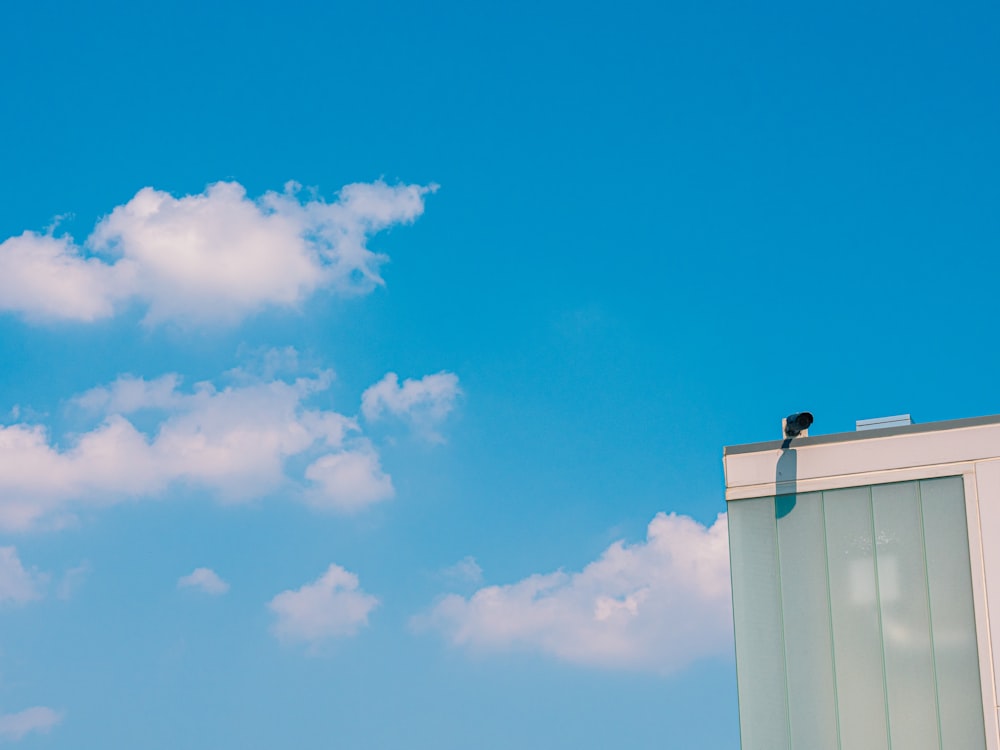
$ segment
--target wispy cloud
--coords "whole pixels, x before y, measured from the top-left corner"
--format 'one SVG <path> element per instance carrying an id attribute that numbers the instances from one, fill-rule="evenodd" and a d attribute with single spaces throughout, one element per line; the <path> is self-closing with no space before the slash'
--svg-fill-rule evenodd
<path id="1" fill-rule="evenodd" d="M 307 643 L 314 652 L 324 642 L 334 638 L 354 635 L 367 624 L 369 614 L 379 603 L 378 598 L 361 590 L 357 575 L 335 564 L 331 564 L 325 573 L 316 580 L 295 590 L 288 590 L 278 594 L 269 602 L 268 607 L 277 618 L 272 632 L 281 640 Z"/>
<path id="2" fill-rule="evenodd" d="M 477 584 L 482 582 L 483 578 L 483 573 L 482 569 L 473 556 L 467 556 L 466 557 L 441 571 L 442 575 L 446 578 L 463 583 L 468 583 Z"/>
<path id="3" fill-rule="evenodd" d="M 0 715 L 0 740 L 18 741 L 31 732 L 46 733 L 62 721 L 62 714 L 48 707 L 36 706 L 14 713 Z"/>
<path id="4" fill-rule="evenodd" d="M 92 567 L 89 561 L 85 560 L 78 565 L 68 569 L 63 574 L 56 588 L 56 596 L 60 599 L 66 600 L 72 598 L 92 572 Z"/>
<path id="5" fill-rule="evenodd" d="M 710 528 L 684 516 L 658 514 L 649 525 L 646 541 L 630 545 L 618 541 L 580 572 L 536 574 L 510 585 L 484 587 L 468 598 L 456 595 L 445 596 L 428 612 L 414 619 L 415 627 L 439 629 L 453 645 L 480 651 L 531 650 L 569 662 L 602 667 L 667 672 L 677 671 L 698 658 L 723 653 L 731 646 L 731 619 L 726 517 L 722 514 Z"/>
<path id="6" fill-rule="evenodd" d="M 394 496 L 391 480 L 382 470 L 374 447 L 361 436 L 357 420 L 334 411 L 311 408 L 305 402 L 330 386 L 330 374 L 322 372 L 290 381 L 246 379 L 223 387 L 204 382 L 184 390 L 180 376 L 171 373 L 152 380 L 123 376 L 111 384 L 83 394 L 72 402 L 100 421 L 92 430 L 64 438 L 65 446 L 51 438 L 44 426 L 26 423 L 0 425 L 0 528 L 13 530 L 64 525 L 77 509 L 110 505 L 130 499 L 157 496 L 176 484 L 206 489 L 225 502 L 243 502 L 282 490 L 320 509 L 354 511 Z M 153 426 L 144 432 L 137 425 Z"/>
<path id="7" fill-rule="evenodd" d="M 454 373 L 443 372 L 425 376 L 419 379 L 407 379 L 400 385 L 397 373 L 389 372 L 382 380 L 365 390 L 362 396 L 362 413 L 367 420 L 375 421 L 389 415 L 409 423 L 419 435 L 434 442 L 440 442 L 444 440 L 436 429 L 453 409 L 461 391 L 458 385 L 458 378 Z"/>
<path id="8" fill-rule="evenodd" d="M 227 593 L 230 587 L 229 584 L 220 577 L 216 572 L 209 568 L 202 567 L 194 570 L 191 574 L 181 577 L 177 583 L 178 588 L 193 588 L 207 594 L 218 596 Z"/>
<path id="9" fill-rule="evenodd" d="M 367 248 L 370 236 L 391 226 L 414 221 L 424 211 L 424 197 L 436 188 L 413 185 L 390 185 L 379 181 L 344 186 L 332 204 L 318 198 L 302 199 L 299 186 L 290 182 L 282 192 L 269 192 L 254 201 L 237 182 L 220 182 L 209 186 L 204 192 L 179 198 L 147 186 L 104 218 L 81 246 L 68 236 L 28 231 L 0 243 L 0 308 L 36 319 L 90 321 L 107 318 L 134 302 L 144 306 L 149 325 L 171 320 L 186 323 L 232 324 L 269 306 L 294 309 L 320 288 L 343 294 L 367 293 L 383 282 L 379 269 L 388 258 Z"/>
<path id="10" fill-rule="evenodd" d="M 42 598 L 43 594 L 43 589 L 49 577 L 39 572 L 35 569 L 26 569 L 21 562 L 16 549 L 12 547 L 0 547 L 0 605 L 7 604 L 19 605 Z"/>

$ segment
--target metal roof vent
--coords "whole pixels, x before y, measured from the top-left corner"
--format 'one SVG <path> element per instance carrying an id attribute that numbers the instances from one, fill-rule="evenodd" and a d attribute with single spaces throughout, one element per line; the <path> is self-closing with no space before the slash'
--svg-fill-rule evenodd
<path id="1" fill-rule="evenodd" d="M 911 425 L 912 422 L 910 414 L 901 415 L 860 420 L 856 420 L 856 431 L 874 430 Z"/>

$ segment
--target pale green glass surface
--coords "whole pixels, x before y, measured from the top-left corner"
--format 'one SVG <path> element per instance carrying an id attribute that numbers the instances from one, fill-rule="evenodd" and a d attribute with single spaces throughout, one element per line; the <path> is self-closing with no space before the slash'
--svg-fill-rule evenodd
<path id="1" fill-rule="evenodd" d="M 729 508 L 742 750 L 900 750 L 986 750 L 963 481 L 955 477 L 779 497 L 777 514 L 773 497 L 733 502 Z"/>
<path id="2" fill-rule="evenodd" d="M 841 743 L 845 750 L 887 750 L 889 746 L 883 677 L 882 637 L 878 613 L 874 545 L 874 534 L 869 487 L 823 492 L 828 547 L 834 647 Z"/>
<path id="3" fill-rule="evenodd" d="M 942 748 L 960 748 L 970 750 L 985 750 L 985 733 L 969 559 L 967 520 L 965 511 L 963 482 L 960 476 L 922 481 L 920 487 L 923 513 L 932 627 L 936 660 Z"/>
<path id="4" fill-rule="evenodd" d="M 777 558 L 774 502 L 772 497 L 737 502 L 729 507 L 729 530 L 733 588 L 742 750 L 784 750 L 789 748 L 784 655 Z"/>
<path id="5" fill-rule="evenodd" d="M 893 746 L 910 750 L 939 750 L 937 702 L 920 504 L 918 483 L 909 482 L 872 486 L 872 494 L 875 529 L 877 570 L 890 735 Z"/>
<path id="6" fill-rule="evenodd" d="M 833 645 L 831 635 L 831 612 L 827 570 L 827 557 L 822 497 L 820 493 L 798 494 L 792 511 L 777 520 L 781 589 L 787 671 L 789 721 L 792 747 L 819 750 L 838 750 L 837 706 L 833 666 Z"/>

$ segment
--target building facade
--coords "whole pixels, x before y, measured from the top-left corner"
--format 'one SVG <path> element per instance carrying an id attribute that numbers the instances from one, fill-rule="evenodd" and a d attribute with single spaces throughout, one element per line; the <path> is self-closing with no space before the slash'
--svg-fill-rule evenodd
<path id="1" fill-rule="evenodd" d="M 742 750 L 999 750 L 998 705 L 1000 667 L 991 643 L 1000 644 L 1000 614 L 991 623 L 990 612 L 1000 612 L 1000 416 L 916 425 L 890 421 L 860 422 L 858 432 L 790 439 L 724 449 Z"/>

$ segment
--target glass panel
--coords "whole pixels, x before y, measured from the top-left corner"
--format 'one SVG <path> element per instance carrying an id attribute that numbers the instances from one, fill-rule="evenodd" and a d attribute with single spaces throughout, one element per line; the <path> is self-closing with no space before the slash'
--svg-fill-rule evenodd
<path id="1" fill-rule="evenodd" d="M 787 670 L 788 707 L 792 747 L 814 750 L 838 750 L 838 740 L 830 599 L 822 496 L 818 493 L 797 495 L 791 510 L 777 521 L 780 576 Z"/>
<path id="2" fill-rule="evenodd" d="M 931 643 L 930 620 L 919 495 L 916 482 L 873 486 L 872 491 L 876 545 L 877 591 L 881 611 L 886 688 L 891 743 L 895 747 L 911 750 L 939 750 L 934 666 Z"/>
<path id="3" fill-rule="evenodd" d="M 920 488 L 923 512 L 933 639 L 938 687 L 942 747 L 984 750 L 986 746 L 976 632 L 975 627 L 963 482 L 961 476 L 921 481 Z"/>
<path id="4" fill-rule="evenodd" d="M 777 562 L 775 509 L 773 497 L 733 502 L 728 505 L 729 529 L 741 728 L 742 750 L 789 750 L 784 657 Z"/>
<path id="5" fill-rule="evenodd" d="M 873 525 L 869 488 L 853 488 L 822 493 L 827 534 L 837 696 L 841 744 L 845 750 L 888 750 L 888 742 L 883 675 L 881 634 L 876 592 Z"/>
<path id="6" fill-rule="evenodd" d="M 986 749 L 963 483 L 960 477 L 945 478 L 729 503 L 730 544 L 743 750 L 888 750 L 889 746 L 909 750 Z"/>

